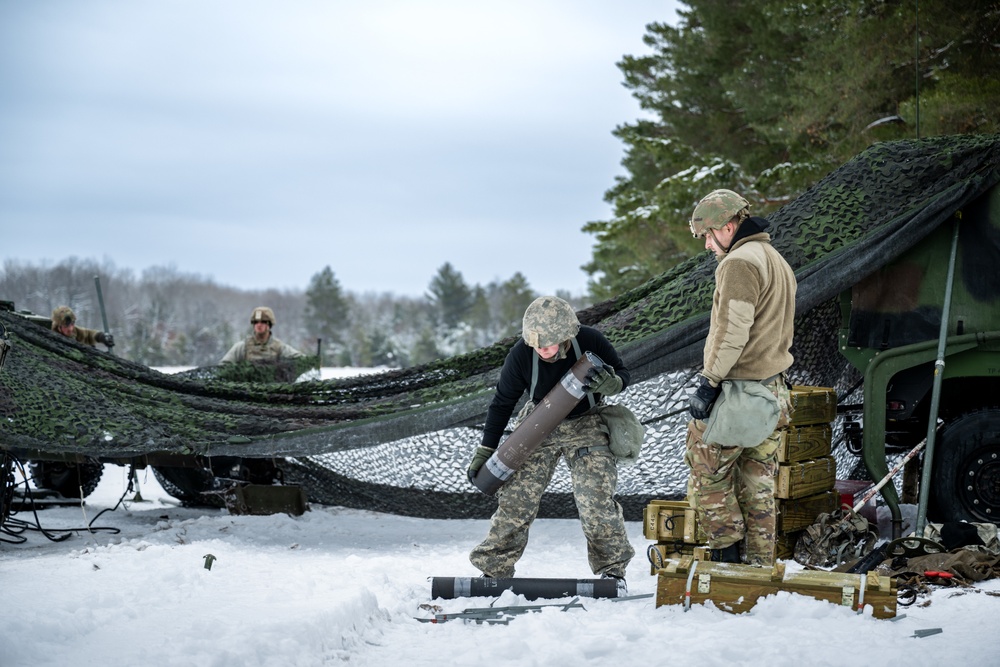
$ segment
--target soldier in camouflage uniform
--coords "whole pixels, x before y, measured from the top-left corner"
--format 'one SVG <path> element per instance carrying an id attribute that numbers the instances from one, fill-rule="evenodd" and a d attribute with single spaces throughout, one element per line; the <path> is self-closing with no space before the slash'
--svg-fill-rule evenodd
<path id="1" fill-rule="evenodd" d="M 744 555 L 747 563 L 765 565 L 774 562 L 776 523 L 774 491 L 780 437 L 789 420 L 790 394 L 783 374 L 792 364 L 791 348 L 795 307 L 796 278 L 789 265 L 771 245 L 767 219 L 750 216 L 748 200 L 730 190 L 715 190 L 702 199 L 696 207 L 689 224 L 695 237 L 705 236 L 705 248 L 713 252 L 719 261 L 709 330 L 704 349 L 703 370 L 696 390 L 690 397 L 689 410 L 694 419 L 689 423 L 685 459 L 691 469 L 689 490 L 709 540 L 713 561 L 740 562 L 739 545 L 744 541 Z M 780 411 L 776 428 L 760 445 L 745 447 L 724 447 L 701 439 L 724 380 L 760 380 L 777 398 Z"/>
<path id="2" fill-rule="evenodd" d="M 115 344 L 111 333 L 76 326 L 76 315 L 68 306 L 59 306 L 53 310 L 51 330 L 59 333 L 67 337 L 73 338 L 79 342 L 94 347 L 98 343 L 104 344 L 109 350 Z"/>
<path id="3" fill-rule="evenodd" d="M 470 552 L 470 562 L 488 577 L 506 578 L 515 575 L 515 565 L 527 546 L 529 529 L 539 509 L 539 503 L 561 457 L 565 459 L 571 475 L 573 491 L 588 546 L 588 560 L 593 573 L 618 580 L 623 589 L 626 566 L 634 555 L 625 530 L 622 507 L 613 497 L 617 483 L 616 460 L 609 448 L 609 439 L 593 406 L 600 403 L 603 396 L 616 394 L 629 384 L 630 374 L 614 347 L 596 328 L 581 326 L 571 305 L 560 298 L 548 296 L 536 299 L 524 313 L 522 339 L 517 341 L 507 355 L 488 413 L 481 445 L 477 447 L 468 472 L 471 480 L 496 449 L 517 403 L 526 391 L 530 391 L 529 402 L 518 417 L 520 421 L 561 379 L 584 352 L 591 351 L 608 365 L 588 376 L 584 388 L 594 400 L 581 400 L 498 492 L 499 505 L 493 517 L 487 538 Z M 533 367 L 537 368 L 537 379 L 532 390 Z"/>
<path id="4" fill-rule="evenodd" d="M 234 344 L 222 359 L 221 363 L 245 361 L 271 361 L 305 356 L 300 351 L 272 336 L 271 330 L 276 321 L 272 309 L 265 307 L 257 307 L 252 311 L 250 322 L 253 327 L 253 333 L 244 340 Z"/>

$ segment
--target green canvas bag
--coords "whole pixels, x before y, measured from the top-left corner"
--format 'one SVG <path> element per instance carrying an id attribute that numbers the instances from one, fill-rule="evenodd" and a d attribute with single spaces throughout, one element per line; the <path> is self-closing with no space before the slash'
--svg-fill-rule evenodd
<path id="1" fill-rule="evenodd" d="M 753 447 L 759 445 L 774 431 L 780 416 L 780 406 L 778 400 L 766 386 L 755 380 L 726 380 L 721 383 L 722 390 L 712 409 L 702 438 L 705 443 L 716 444 L 725 447 Z"/>
<path id="2" fill-rule="evenodd" d="M 616 404 L 606 404 L 597 406 L 596 410 L 609 436 L 609 444 L 611 452 L 616 458 L 619 464 L 627 467 L 635 464 L 638 459 L 645 436 L 645 428 L 633 412 L 625 406 Z"/>

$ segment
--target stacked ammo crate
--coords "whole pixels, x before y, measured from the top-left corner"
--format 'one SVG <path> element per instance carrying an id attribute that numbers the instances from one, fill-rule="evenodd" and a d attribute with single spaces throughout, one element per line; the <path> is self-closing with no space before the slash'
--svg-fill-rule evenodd
<path id="1" fill-rule="evenodd" d="M 775 483 L 777 530 L 776 559 L 792 559 L 797 538 L 820 514 L 833 511 L 838 508 L 839 496 L 835 490 L 836 462 L 831 455 L 832 422 L 836 419 L 836 395 L 833 389 L 807 386 L 792 386 L 791 396 L 793 413 L 791 423 L 783 435 L 778 454 L 779 470 Z M 694 550 L 707 544 L 707 536 L 697 521 L 695 510 L 686 499 L 678 501 L 654 500 L 644 508 L 644 536 L 654 542 L 648 549 L 652 575 L 666 559 L 676 559 L 685 555 L 700 555 Z"/>
<path id="2" fill-rule="evenodd" d="M 651 565 L 651 575 L 655 573 L 668 559 L 677 559 L 685 555 L 692 555 L 696 547 L 702 547 L 707 544 L 707 536 L 697 520 L 695 508 L 686 499 L 678 501 L 653 500 L 643 510 L 643 535 L 654 542 L 647 550 L 647 556 Z"/>
<path id="3" fill-rule="evenodd" d="M 837 400 L 835 391 L 829 387 L 793 386 L 791 391 L 792 411 L 791 424 L 784 433 L 778 454 L 779 470 L 775 485 L 777 517 L 777 533 L 776 558 L 789 559 L 793 556 L 795 543 L 802 531 L 814 523 L 818 515 L 836 510 L 839 503 L 839 494 L 835 491 L 836 477 L 836 461 L 831 455 L 832 422 L 836 419 Z"/>

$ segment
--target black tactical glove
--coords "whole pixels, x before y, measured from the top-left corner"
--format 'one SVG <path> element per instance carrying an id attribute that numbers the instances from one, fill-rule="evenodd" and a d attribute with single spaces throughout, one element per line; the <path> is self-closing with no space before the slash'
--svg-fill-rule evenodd
<path id="1" fill-rule="evenodd" d="M 480 469 L 493 454 L 497 449 L 480 445 L 476 449 L 467 471 L 468 479 L 472 482 Z"/>
<path id="2" fill-rule="evenodd" d="M 109 332 L 98 332 L 95 337 L 96 341 L 103 344 L 109 348 L 114 347 L 114 340 L 112 334 Z"/>
<path id="3" fill-rule="evenodd" d="M 623 381 L 615 373 L 612 366 L 595 367 L 588 370 L 583 383 L 583 389 L 588 392 L 611 396 L 621 392 L 623 385 Z"/>
<path id="4" fill-rule="evenodd" d="M 695 392 L 689 397 L 689 412 L 695 419 L 706 420 L 709 418 L 712 408 L 721 390 L 721 387 L 713 387 L 708 379 L 701 375 L 700 384 Z"/>

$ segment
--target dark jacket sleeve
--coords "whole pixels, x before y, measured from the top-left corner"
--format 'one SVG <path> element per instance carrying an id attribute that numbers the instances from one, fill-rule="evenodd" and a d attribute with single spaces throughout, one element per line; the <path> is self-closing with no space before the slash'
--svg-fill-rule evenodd
<path id="1" fill-rule="evenodd" d="M 498 446 L 518 401 L 529 387 L 531 356 L 534 352 L 520 339 L 509 351 L 502 368 L 493 399 L 489 406 L 481 445 L 494 448 Z"/>

